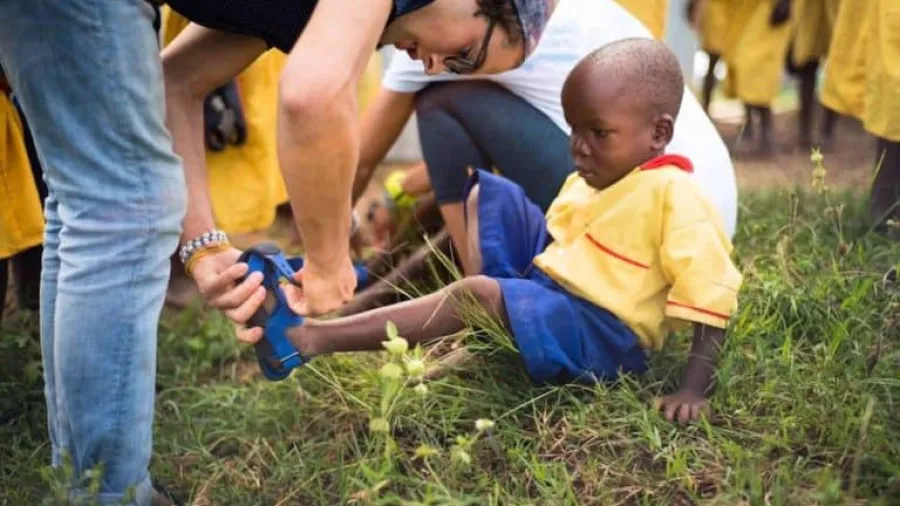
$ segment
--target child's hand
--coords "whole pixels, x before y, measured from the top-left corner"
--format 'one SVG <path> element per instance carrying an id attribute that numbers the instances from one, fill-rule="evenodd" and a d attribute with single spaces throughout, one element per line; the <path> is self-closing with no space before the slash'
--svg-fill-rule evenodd
<path id="1" fill-rule="evenodd" d="M 665 418 L 671 422 L 676 420 L 680 423 L 686 423 L 698 420 L 701 413 L 707 412 L 709 408 L 708 401 L 702 394 L 688 389 L 682 389 L 672 394 L 656 400 L 656 408 L 663 411 Z"/>

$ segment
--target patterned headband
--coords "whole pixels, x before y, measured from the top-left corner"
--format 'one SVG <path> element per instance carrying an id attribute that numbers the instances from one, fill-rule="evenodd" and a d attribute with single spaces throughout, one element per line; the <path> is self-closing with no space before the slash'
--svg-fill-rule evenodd
<path id="1" fill-rule="evenodd" d="M 532 53 L 539 42 L 542 34 L 559 0 L 511 0 L 516 10 L 524 40 L 525 52 L 526 57 Z"/>

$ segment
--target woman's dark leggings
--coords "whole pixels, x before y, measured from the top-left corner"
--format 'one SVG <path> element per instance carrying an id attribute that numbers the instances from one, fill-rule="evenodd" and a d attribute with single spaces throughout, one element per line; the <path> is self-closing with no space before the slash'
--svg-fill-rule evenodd
<path id="1" fill-rule="evenodd" d="M 416 95 L 416 110 L 420 139 L 431 182 L 439 205 L 463 202 L 469 167 L 489 170 L 495 168 L 504 176 L 520 185 L 531 200 L 546 210 L 559 191 L 566 178 L 574 169 L 569 147 L 569 137 L 547 116 L 502 86 L 486 81 L 458 81 L 431 85 Z"/>

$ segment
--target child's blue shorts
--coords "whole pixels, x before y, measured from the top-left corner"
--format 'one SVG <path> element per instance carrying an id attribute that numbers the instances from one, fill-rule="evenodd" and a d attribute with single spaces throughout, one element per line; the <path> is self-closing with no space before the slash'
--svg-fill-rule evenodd
<path id="1" fill-rule="evenodd" d="M 612 313 L 568 292 L 532 264 L 533 259 L 545 249 L 550 240 L 544 215 L 536 205 L 529 201 L 521 187 L 508 180 L 485 171 L 476 171 L 467 183 L 466 196 L 475 184 L 479 184 L 478 224 L 484 275 L 496 279 L 499 283 L 512 332 L 530 378 L 536 383 L 595 382 L 599 380 L 613 380 L 622 372 L 643 373 L 647 367 L 647 355 L 639 345 L 637 336 Z"/>

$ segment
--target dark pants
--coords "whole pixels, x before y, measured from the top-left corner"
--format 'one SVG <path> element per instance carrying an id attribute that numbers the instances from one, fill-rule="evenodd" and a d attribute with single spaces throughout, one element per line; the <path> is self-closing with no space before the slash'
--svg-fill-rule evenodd
<path id="1" fill-rule="evenodd" d="M 558 193 L 565 179 L 574 169 L 569 147 L 568 136 L 550 118 L 502 86 L 486 81 L 459 81 L 433 84 L 416 95 L 416 112 L 422 149 L 438 204 L 462 203 L 469 168 L 489 170 L 496 168 L 504 176 L 523 188 L 528 198 L 545 211 Z"/>

